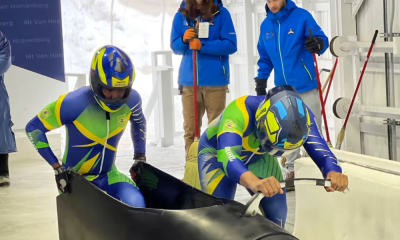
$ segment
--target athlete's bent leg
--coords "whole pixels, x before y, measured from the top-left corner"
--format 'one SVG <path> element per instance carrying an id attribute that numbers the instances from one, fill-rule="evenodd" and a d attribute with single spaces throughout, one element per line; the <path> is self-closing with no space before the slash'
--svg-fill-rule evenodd
<path id="1" fill-rule="evenodd" d="M 124 182 L 119 182 L 109 185 L 105 186 L 104 190 L 110 195 L 115 198 L 131 206 L 136 207 L 146 207 L 145 201 L 143 196 L 139 189 L 134 185 L 132 183 Z"/>
<path id="2" fill-rule="evenodd" d="M 280 226 L 284 228 L 287 215 L 286 188 L 283 188 L 283 194 L 277 194 L 272 197 L 264 197 L 261 202 L 262 209 L 266 217 L 267 218 Z M 265 154 L 256 161 L 248 165 L 248 169 L 261 179 L 262 179 L 274 176 L 278 181 L 282 181 L 283 179 L 282 173 L 277 158 L 268 154 Z M 251 190 L 247 189 L 252 196 L 254 194 Z"/>
<path id="3" fill-rule="evenodd" d="M 264 213 L 266 218 L 275 223 L 283 228 L 285 227 L 285 224 L 288 210 L 286 196 L 286 190 L 287 189 L 283 188 L 283 194 L 277 194 L 272 197 L 264 197 L 261 202 L 260 204 Z M 254 194 L 251 190 L 247 189 L 250 194 L 252 195 Z"/>
<path id="4" fill-rule="evenodd" d="M 103 174 L 98 177 L 94 176 L 84 176 L 90 181 L 101 189 L 107 192 L 111 196 L 131 206 L 136 207 L 146 207 L 145 200 L 142 194 L 136 185 L 132 180 L 132 179 L 121 173 L 117 169 L 115 164 L 107 174 Z"/>

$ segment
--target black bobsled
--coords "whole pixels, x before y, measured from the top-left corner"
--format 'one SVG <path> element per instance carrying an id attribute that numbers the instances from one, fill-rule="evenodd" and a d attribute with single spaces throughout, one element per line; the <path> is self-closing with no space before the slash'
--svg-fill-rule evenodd
<path id="1" fill-rule="evenodd" d="M 58 223 L 60 240 L 111 240 L 115 239 L 122 240 L 188 240 L 291 240 L 298 239 L 279 226 L 258 214 L 252 208 L 257 207 L 262 197 L 255 195 L 246 206 L 236 201 L 213 197 L 188 185 L 168 174 L 148 164 L 140 162 L 136 165 L 137 183 L 146 200 L 147 208 L 135 208 L 127 205 L 115 199 L 107 194 L 80 175 L 73 171 L 69 171 L 69 193 L 57 196 Z"/>

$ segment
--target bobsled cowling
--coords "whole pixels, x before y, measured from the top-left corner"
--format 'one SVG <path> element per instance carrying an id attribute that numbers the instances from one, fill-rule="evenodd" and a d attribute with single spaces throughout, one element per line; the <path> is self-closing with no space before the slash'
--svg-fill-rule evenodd
<path id="1" fill-rule="evenodd" d="M 137 178 L 136 182 L 146 201 L 146 208 L 134 208 L 110 196 L 96 186 L 74 171 L 69 170 L 69 193 L 57 196 L 57 204 L 59 231 L 60 240 L 108 240 L 112 239 L 125 240 L 154 240 L 158 239 L 169 240 L 229 240 L 292 240 L 297 239 L 289 233 L 263 216 L 258 214 L 247 217 L 242 214 L 246 208 L 243 204 L 232 200 L 218 198 L 197 190 L 168 174 L 144 162 L 139 162 L 135 167 Z"/>

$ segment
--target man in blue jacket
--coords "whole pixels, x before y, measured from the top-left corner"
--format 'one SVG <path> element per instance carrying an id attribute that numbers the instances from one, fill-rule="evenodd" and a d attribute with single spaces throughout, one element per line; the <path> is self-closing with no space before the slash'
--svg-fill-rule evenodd
<path id="1" fill-rule="evenodd" d="M 257 77 L 255 78 L 257 95 L 266 95 L 266 90 L 267 82 L 271 72 L 274 68 L 275 86 L 290 85 L 294 87 L 300 94 L 303 100 L 315 115 L 315 119 L 319 129 L 321 126 L 321 109 L 317 82 L 313 59 L 313 53 L 319 54 L 323 54 L 329 46 L 329 42 L 327 37 L 309 12 L 302 8 L 298 8 L 292 0 L 267 0 L 266 8 L 267 16 L 261 26 L 258 44 L 258 50 L 260 57 L 258 64 L 259 68 Z M 286 178 L 294 178 L 294 160 L 301 157 L 300 148 L 286 158 L 286 166 L 289 172 Z M 312 37 L 309 33 L 310 28 L 312 31 Z M 288 191 L 295 189 L 289 188 Z"/>
<path id="2" fill-rule="evenodd" d="M 194 142 L 195 124 L 193 97 L 193 60 L 192 53 L 196 50 L 197 78 L 198 123 L 200 128 L 202 117 L 206 110 L 209 123 L 219 115 L 225 109 L 227 87 L 230 82 L 229 55 L 237 52 L 237 41 L 235 29 L 230 14 L 227 9 L 223 7 L 221 0 L 187 0 L 182 2 L 181 7 L 174 17 L 171 35 L 171 48 L 176 55 L 183 55 L 179 71 L 178 83 L 182 88 L 182 105 L 183 103 L 185 149 L 187 154 L 189 147 Z M 198 33 L 201 32 L 209 32 L 205 36 Z"/>
<path id="3" fill-rule="evenodd" d="M 0 113 L 1 111 L 0 118 L 0 187 L 10 185 L 9 173 L 8 162 L 8 154 L 17 151 L 14 133 L 11 128 L 13 124 L 11 120 L 10 108 L 8 95 L 4 81 L 4 75 L 6 71 L 10 68 L 11 64 L 11 48 L 10 43 L 0 30 Z"/>

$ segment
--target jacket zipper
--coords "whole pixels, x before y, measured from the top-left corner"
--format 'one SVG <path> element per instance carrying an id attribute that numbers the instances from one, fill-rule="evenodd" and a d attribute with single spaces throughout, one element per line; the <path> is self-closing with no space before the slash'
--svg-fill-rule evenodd
<path id="1" fill-rule="evenodd" d="M 220 60 L 223 70 L 223 74 L 225 77 L 225 68 L 222 61 L 222 56 L 220 56 Z"/>
<path id="2" fill-rule="evenodd" d="M 106 112 L 107 127 L 107 131 L 106 138 L 102 153 L 102 160 L 100 168 L 98 175 L 100 175 L 102 171 L 105 155 L 105 152 L 106 148 L 109 135 L 109 129 L 110 113 L 108 112 Z"/>
<path id="3" fill-rule="evenodd" d="M 279 50 L 281 61 L 283 74 L 286 84 L 289 85 L 286 79 L 284 67 L 282 56 L 281 51 L 280 39 L 281 25 L 279 21 L 277 19 L 277 21 L 279 25 L 279 31 L 278 40 L 279 46 Z"/>
<path id="4" fill-rule="evenodd" d="M 312 79 L 312 77 L 305 64 L 302 58 L 301 60 L 302 62 L 304 67 L 308 74 L 310 78 L 311 81 Z"/>

